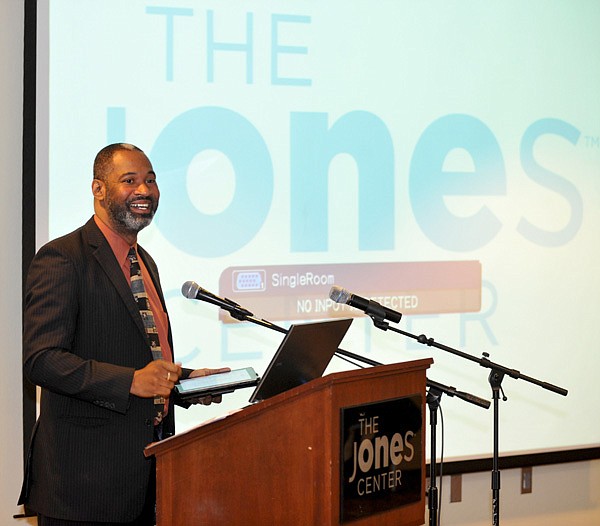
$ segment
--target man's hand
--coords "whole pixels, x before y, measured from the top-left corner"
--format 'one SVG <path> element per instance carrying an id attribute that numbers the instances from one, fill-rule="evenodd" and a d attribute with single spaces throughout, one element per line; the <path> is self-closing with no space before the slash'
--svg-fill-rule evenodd
<path id="1" fill-rule="evenodd" d="M 182 373 L 182 369 L 178 364 L 167 362 L 163 360 L 154 360 L 143 368 L 135 371 L 130 391 L 131 394 L 144 398 L 153 398 L 157 396 L 168 398 L 171 392 Z"/>
<path id="2" fill-rule="evenodd" d="M 188 378 L 207 376 L 209 375 L 222 373 L 231 371 L 232 370 L 228 367 L 227 367 L 213 369 L 209 368 L 198 369 L 191 372 Z M 219 403 L 223 400 L 221 395 L 213 396 L 209 395 L 202 397 L 187 399 L 186 402 L 193 404 L 198 404 L 209 405 L 212 403 Z"/>
<path id="3" fill-rule="evenodd" d="M 221 368 L 212 369 L 208 368 L 198 369 L 192 371 L 189 376 L 189 378 L 207 376 L 209 375 L 222 373 L 231 371 L 230 367 L 225 367 Z"/>

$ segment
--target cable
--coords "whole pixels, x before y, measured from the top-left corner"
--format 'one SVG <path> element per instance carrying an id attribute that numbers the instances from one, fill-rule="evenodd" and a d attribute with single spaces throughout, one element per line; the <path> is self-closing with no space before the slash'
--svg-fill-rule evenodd
<path id="1" fill-rule="evenodd" d="M 440 416 L 441 432 L 441 447 L 440 458 L 439 481 L 439 492 L 438 505 L 437 526 L 440 526 L 441 522 L 442 506 L 442 501 L 443 483 L 442 479 L 443 475 L 444 451 L 444 424 L 443 413 L 441 403 L 438 407 Z"/>
<path id="2" fill-rule="evenodd" d="M 359 363 L 350 359 L 349 358 L 338 353 L 335 353 L 335 356 L 342 360 L 343 360 L 350 364 L 355 366 L 356 367 L 361 369 L 366 367 L 366 366 Z"/>

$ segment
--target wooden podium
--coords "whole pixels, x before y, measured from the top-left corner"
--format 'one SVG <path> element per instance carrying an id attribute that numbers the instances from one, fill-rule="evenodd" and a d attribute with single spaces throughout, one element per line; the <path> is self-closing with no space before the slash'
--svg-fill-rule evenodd
<path id="1" fill-rule="evenodd" d="M 253 526 L 323 526 L 343 524 L 388 526 L 424 524 L 425 500 L 425 406 L 426 370 L 433 360 L 425 359 L 410 362 L 331 374 L 241 410 L 222 419 L 210 422 L 147 447 L 144 455 L 156 457 L 157 483 L 157 526 Z M 418 406 L 411 416 L 414 427 L 420 428 L 413 437 L 410 430 L 403 438 L 396 432 L 389 448 L 379 449 L 383 462 L 389 463 L 389 454 L 395 462 L 410 458 L 417 461 L 417 469 L 412 471 L 412 480 L 417 483 L 417 492 L 410 502 L 362 517 L 344 516 L 341 504 L 344 491 L 341 484 L 342 452 L 352 448 L 352 442 L 341 438 L 345 407 L 357 409 L 359 415 L 366 415 L 362 408 L 378 407 L 400 399 L 418 400 Z M 409 475 L 395 475 L 391 472 L 383 475 L 364 477 L 358 491 L 368 499 L 374 495 L 373 483 L 394 486 L 388 490 L 397 496 L 409 484 L 401 485 Z M 354 441 L 355 463 L 359 450 L 361 466 L 374 465 L 372 444 L 382 444 L 366 434 L 378 429 L 378 416 L 369 419 L 356 417 L 366 423 L 364 432 L 368 442 L 358 450 L 360 439 Z M 405 416 L 398 414 L 394 419 L 402 420 Z M 353 432 L 360 433 L 356 424 Z"/>

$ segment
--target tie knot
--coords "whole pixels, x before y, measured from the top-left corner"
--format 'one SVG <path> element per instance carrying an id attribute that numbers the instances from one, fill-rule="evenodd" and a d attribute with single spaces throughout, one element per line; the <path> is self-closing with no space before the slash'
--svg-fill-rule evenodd
<path id="1" fill-rule="evenodd" d="M 130 267 L 130 275 L 132 279 L 141 279 L 141 272 L 140 265 L 135 248 L 131 247 L 128 253 L 127 257 L 129 261 Z"/>

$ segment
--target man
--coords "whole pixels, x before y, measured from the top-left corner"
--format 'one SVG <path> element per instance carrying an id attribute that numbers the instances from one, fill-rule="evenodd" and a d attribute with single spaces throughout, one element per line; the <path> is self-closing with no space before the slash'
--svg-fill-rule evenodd
<path id="1" fill-rule="evenodd" d="M 33 432 L 26 474 L 20 501 L 38 513 L 38 525 L 43 526 L 114 524 L 153 525 L 154 500 L 153 465 L 143 454 L 145 445 L 174 434 L 173 387 L 179 378 L 224 372 L 230 369 L 183 369 L 173 361 L 170 327 L 155 261 L 137 242 L 137 232 L 150 224 L 158 206 L 160 193 L 151 163 L 139 148 L 126 144 L 112 144 L 101 150 L 95 158 L 92 188 L 95 214 L 83 227 L 42 247 L 36 255 L 29 270 L 25 300 L 23 345 L 24 371 L 28 379 L 42 388 L 40 415 Z"/>

